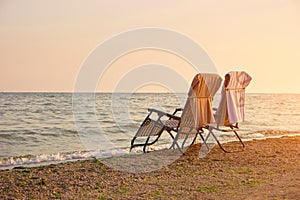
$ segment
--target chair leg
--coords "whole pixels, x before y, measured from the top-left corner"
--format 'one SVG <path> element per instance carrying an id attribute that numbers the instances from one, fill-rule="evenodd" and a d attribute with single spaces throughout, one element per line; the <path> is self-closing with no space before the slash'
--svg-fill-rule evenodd
<path id="1" fill-rule="evenodd" d="M 198 130 L 198 131 L 192 142 L 193 145 L 196 140 L 197 136 L 197 135 L 201 135 L 200 136 L 202 140 L 203 141 L 204 141 L 204 137 L 202 136 L 203 130 L 202 129 Z"/>
<path id="2" fill-rule="evenodd" d="M 148 136 L 143 148 L 143 152 L 146 153 L 146 148 L 148 144 L 148 142 L 150 138 L 150 136 Z"/>
<path id="3" fill-rule="evenodd" d="M 203 140 L 203 142 L 205 145 L 207 149 L 208 150 L 209 150 L 209 146 L 207 145 L 207 141 L 211 133 L 212 135 L 212 133 L 213 132 L 209 131 L 207 136 L 206 136 L 205 140 Z M 203 138 L 203 136 L 201 137 Z"/>
<path id="4" fill-rule="evenodd" d="M 135 147 L 134 142 L 136 138 L 137 137 L 133 137 L 133 139 L 131 141 L 131 146 L 129 152 L 131 152 L 131 150 Z"/>
<path id="5" fill-rule="evenodd" d="M 175 138 L 171 132 L 172 131 L 168 131 L 169 134 L 173 140 L 173 142 L 171 146 L 168 148 L 170 149 L 174 148 L 174 142 Z"/>
<path id="6" fill-rule="evenodd" d="M 245 147 L 245 145 L 237 133 L 235 129 L 234 131 L 232 127 L 231 128 L 235 134 L 236 136 L 239 140 L 243 147 L 244 149 Z"/>
<path id="7" fill-rule="evenodd" d="M 137 137 L 134 137 L 131 142 L 130 153 L 132 149 L 136 147 L 143 146 L 143 152 L 146 153 L 146 146 L 149 146 L 155 144 L 158 140 L 162 134 L 163 133 L 161 133 L 157 135 L 156 139 L 149 143 L 150 137 L 151 136 L 148 136 L 145 142 L 145 143 L 134 144 L 134 140 L 135 141 Z"/>
<path id="8" fill-rule="evenodd" d="M 224 148 L 219 141 L 215 135 L 210 129 L 207 138 L 206 136 L 205 142 L 205 144 L 210 134 L 212 134 L 212 135 L 221 149 L 222 150 L 226 153 L 230 153 L 231 152 L 224 149 Z M 244 149 L 245 146 L 241 139 L 234 128 L 232 127 L 230 127 L 236 136 L 239 140 L 239 141 Z M 206 145 L 208 148 L 207 144 Z"/>
<path id="9" fill-rule="evenodd" d="M 169 135 L 172 137 L 173 141 L 172 145 L 168 148 L 171 149 L 173 148 L 174 149 L 176 148 L 174 146 L 176 145 L 180 152 L 184 155 L 185 154 L 181 149 L 179 145 L 175 139 L 175 138 L 171 132 L 172 131 L 168 131 Z"/>
<path id="10" fill-rule="evenodd" d="M 200 136 L 203 142 L 209 151 L 209 148 L 202 134 L 201 133 L 203 133 L 203 131 L 200 133 L 201 132 L 198 133 Z"/>
<path id="11" fill-rule="evenodd" d="M 148 143 L 150 139 L 150 137 L 149 135 L 145 143 L 143 148 L 143 152 L 146 153 L 146 146 L 149 146 L 155 144 L 158 140 L 162 134 L 162 131 L 161 133 L 157 135 L 156 139 L 149 143 Z"/>
<path id="12" fill-rule="evenodd" d="M 169 132 L 169 133 L 173 139 L 173 142 L 170 148 L 171 149 L 172 147 L 173 149 L 175 145 L 176 145 L 179 151 L 184 155 L 185 154 L 182 150 L 177 142 L 178 136 L 178 132 L 175 137 Z"/>
<path id="13" fill-rule="evenodd" d="M 230 153 L 226 150 L 225 150 L 217 138 L 214 133 L 210 130 L 210 132 L 216 141 L 219 146 L 225 153 Z"/>
<path id="14" fill-rule="evenodd" d="M 187 133 L 185 138 L 182 143 L 181 148 L 184 148 L 184 145 L 189 136 L 191 131 L 192 131 L 193 128 L 190 128 L 189 132 Z M 193 142 L 194 142 L 197 136 L 197 134 L 196 134 L 194 139 Z"/>

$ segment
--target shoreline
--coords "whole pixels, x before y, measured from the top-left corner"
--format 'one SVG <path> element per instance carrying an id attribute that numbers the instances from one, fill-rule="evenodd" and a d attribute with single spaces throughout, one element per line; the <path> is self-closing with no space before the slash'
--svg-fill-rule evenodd
<path id="1" fill-rule="evenodd" d="M 59 153 L 48 154 L 32 155 L 28 155 L 4 158 L 0 158 L 1 163 L 0 164 L 0 171 L 7 170 L 11 170 L 15 168 L 26 168 L 39 167 L 51 165 L 56 164 L 61 164 L 69 162 L 83 161 L 88 160 L 92 160 L 96 157 L 92 155 L 88 157 L 69 158 L 58 160 L 43 160 L 39 162 L 32 162 L 28 161 L 24 163 L 12 165 L 6 164 L 8 165 L 4 165 L 2 162 L 6 160 L 16 159 L 15 160 L 16 163 L 20 159 L 34 159 L 41 156 L 45 158 L 45 155 L 60 155 L 69 154 L 73 152 L 61 152 Z M 274 132 L 274 130 L 270 130 L 268 131 L 263 131 L 268 134 L 261 136 L 263 137 L 251 138 L 242 138 L 243 142 L 247 142 L 255 140 L 260 140 L 275 139 L 285 137 L 300 137 L 300 132 L 285 131 L 285 134 L 275 135 L 269 134 Z M 104 153 L 106 156 L 101 157 L 97 157 L 97 159 L 104 159 L 112 157 L 119 156 L 127 155 L 127 154 L 123 152 L 128 150 L 129 153 L 129 149 L 123 148 L 117 150 L 122 151 L 118 153 L 120 154 L 119 155 L 115 155 L 107 156 L 106 153 L 105 152 L 99 153 L 102 154 Z M 221 141 L 220 140 L 221 144 L 226 144 L 237 141 L 235 137 L 234 139 L 225 141 Z M 162 150 L 165 148 L 165 144 L 160 145 L 162 146 L 154 150 Z M 78 156 L 79 151 L 75 151 L 76 156 Z M 85 154 L 89 152 L 87 151 L 81 151 Z M 93 154 L 97 151 L 92 151 L 89 153 Z M 257 133 L 261 133 L 261 131 L 258 131 Z M 283 131 L 279 131 L 280 134 Z M 251 134 L 255 134 L 256 132 L 254 132 Z M 136 153 L 137 156 L 140 153 Z M 215 145 L 217 145 L 216 142 Z"/>
<path id="2" fill-rule="evenodd" d="M 74 199 L 116 198 L 129 199 L 176 199 L 180 197 L 184 199 L 193 199 L 197 198 L 210 199 L 297 199 L 300 195 L 298 187 L 300 183 L 300 136 L 247 141 L 245 150 L 233 153 L 223 153 L 217 145 L 203 160 L 198 158 L 200 144 L 192 145 L 185 154 L 174 162 L 155 171 L 135 174 L 118 171 L 103 164 L 98 159 L 62 163 L 30 168 L 24 167 L 17 169 L 0 171 L 0 198 L 7 199 L 37 198 Z M 224 145 L 226 147 L 236 149 L 235 141 Z"/>

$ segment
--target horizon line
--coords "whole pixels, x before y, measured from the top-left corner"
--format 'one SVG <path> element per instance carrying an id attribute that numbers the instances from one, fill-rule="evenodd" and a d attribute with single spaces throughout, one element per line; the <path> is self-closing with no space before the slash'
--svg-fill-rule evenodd
<path id="1" fill-rule="evenodd" d="M 114 94 L 112 93 L 121 94 L 128 94 L 132 93 L 143 94 L 153 94 L 157 93 L 162 94 L 174 94 L 171 92 L 153 91 L 145 92 L 130 92 L 126 91 L 122 92 L 118 92 L 102 91 L 92 92 L 86 91 L 82 92 L 66 91 L 1 91 L 0 94 L 7 93 L 70 93 L 68 94 L 77 93 L 91 93 Z M 300 92 L 245 92 L 248 94 L 300 94 Z M 174 92 L 176 93 L 180 93 L 185 94 L 183 93 L 188 93 L 188 91 L 184 92 Z"/>

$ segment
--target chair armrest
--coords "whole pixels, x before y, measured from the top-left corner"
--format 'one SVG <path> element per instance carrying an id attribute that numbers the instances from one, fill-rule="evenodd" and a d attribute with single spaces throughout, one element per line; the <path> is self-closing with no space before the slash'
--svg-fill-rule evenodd
<path id="1" fill-rule="evenodd" d="M 178 120 L 182 119 L 179 117 L 174 115 L 161 111 L 154 109 L 149 109 L 147 110 L 151 113 L 154 112 L 158 114 L 160 116 L 158 117 L 166 116 L 172 119 Z"/>
<path id="2" fill-rule="evenodd" d="M 176 108 L 172 115 L 176 115 L 177 112 L 182 111 L 183 111 L 183 108 Z"/>

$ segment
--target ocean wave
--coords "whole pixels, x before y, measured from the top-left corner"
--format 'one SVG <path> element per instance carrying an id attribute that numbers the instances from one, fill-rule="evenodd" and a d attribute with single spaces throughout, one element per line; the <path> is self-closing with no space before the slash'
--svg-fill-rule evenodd
<path id="1" fill-rule="evenodd" d="M 31 167 L 32 166 L 49 165 L 55 163 L 65 162 L 70 161 L 83 160 L 95 158 L 103 158 L 115 156 L 120 156 L 129 153 L 129 149 L 120 149 L 118 150 L 96 151 L 80 151 L 64 153 L 58 153 L 34 155 L 17 156 L 13 157 L 4 158 L 0 158 L 0 170 L 9 169 L 11 169 L 15 167 L 23 166 L 27 166 Z"/>
<path id="2" fill-rule="evenodd" d="M 11 169 L 15 167 L 25 166 L 26 167 L 32 167 L 44 165 L 48 165 L 56 163 L 61 163 L 71 161 L 84 160 L 96 158 L 98 159 L 124 155 L 131 154 L 139 154 L 143 153 L 142 148 L 135 148 L 130 153 L 129 148 L 112 149 L 103 151 L 99 150 L 93 151 L 78 151 L 63 153 L 56 153 L 35 155 L 31 155 L 19 156 L 4 158 L 0 158 L 0 170 Z M 256 139 L 279 138 L 285 136 L 300 136 L 300 132 L 287 134 L 287 132 L 281 132 L 281 134 L 270 135 L 265 133 L 274 132 L 270 131 L 263 131 L 261 132 L 255 132 L 247 134 L 241 135 L 242 139 L 245 141 L 250 141 Z M 152 151 L 164 149 L 168 149 L 170 146 L 170 144 L 164 144 L 149 146 L 149 151 Z M 227 133 L 221 136 L 227 138 L 226 140 L 223 139 L 219 142 L 224 143 L 232 142 L 237 139 L 233 139 L 234 135 Z"/>

